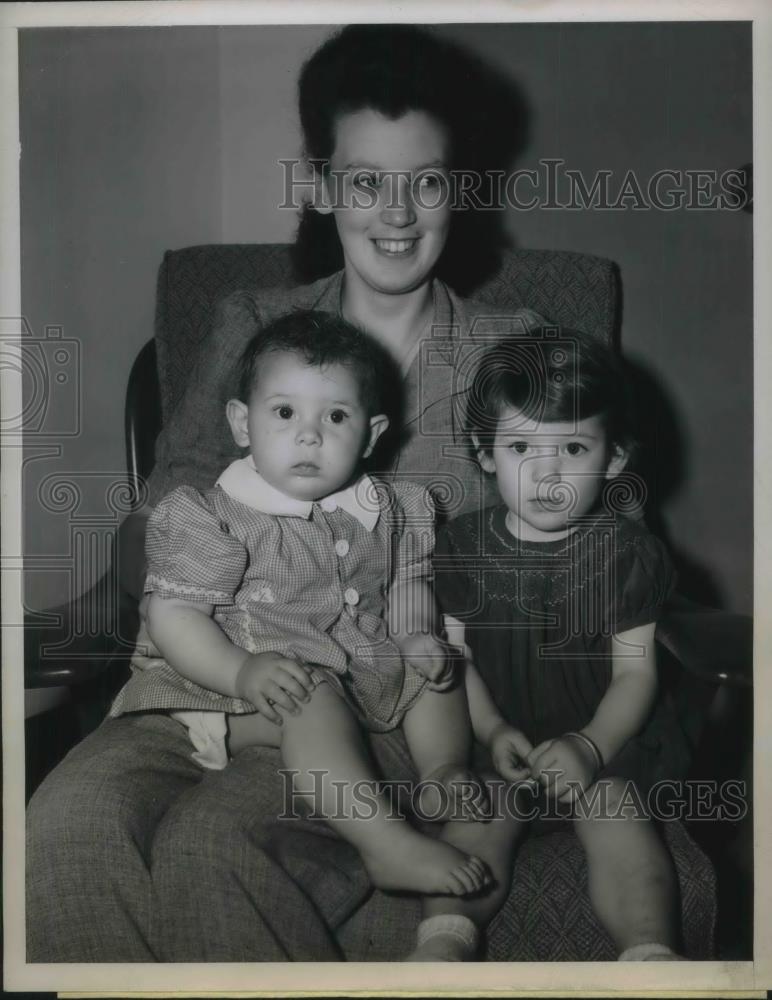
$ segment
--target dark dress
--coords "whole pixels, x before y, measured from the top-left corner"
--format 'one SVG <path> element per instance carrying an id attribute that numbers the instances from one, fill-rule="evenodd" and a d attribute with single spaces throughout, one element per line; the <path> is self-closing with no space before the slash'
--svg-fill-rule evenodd
<path id="1" fill-rule="evenodd" d="M 449 523 L 438 533 L 435 567 L 437 596 L 443 612 L 461 621 L 476 666 L 504 718 L 525 733 L 533 745 L 588 725 L 611 682 L 610 636 L 657 620 L 674 584 L 674 573 L 665 547 L 640 523 L 618 514 L 596 514 L 568 538 L 543 543 L 521 542 L 506 527 L 507 508 L 501 505 L 467 514 Z M 644 730 L 630 740 L 601 773 L 632 779 L 643 792 L 657 780 L 682 778 L 689 761 L 689 747 L 668 697 L 662 693 Z"/>

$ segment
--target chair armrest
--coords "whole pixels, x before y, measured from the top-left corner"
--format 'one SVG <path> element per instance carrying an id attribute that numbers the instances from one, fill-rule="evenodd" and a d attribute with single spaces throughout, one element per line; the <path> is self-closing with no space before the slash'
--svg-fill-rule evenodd
<path id="1" fill-rule="evenodd" d="M 119 526 L 117 540 L 117 570 L 119 587 L 139 603 L 143 595 L 143 588 L 146 569 L 145 552 L 145 535 L 151 507 L 145 506 L 130 513 Z"/>
<path id="2" fill-rule="evenodd" d="M 748 616 L 705 608 L 679 597 L 667 609 L 657 625 L 656 638 L 678 661 L 685 669 L 699 678 L 710 683 L 752 687 L 752 662 L 753 620 Z"/>
<path id="3" fill-rule="evenodd" d="M 24 648 L 25 688 L 80 685 L 102 674 L 109 663 L 126 662 L 130 659 L 139 622 L 137 601 L 125 591 L 117 590 L 112 569 L 88 591 L 70 603 L 41 613 L 25 615 Z"/>

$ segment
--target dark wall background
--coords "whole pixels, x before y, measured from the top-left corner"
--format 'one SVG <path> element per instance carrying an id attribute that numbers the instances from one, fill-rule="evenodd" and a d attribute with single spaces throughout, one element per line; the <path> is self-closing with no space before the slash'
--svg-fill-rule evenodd
<path id="1" fill-rule="evenodd" d="M 25 30 L 20 33 L 22 232 L 22 297 L 25 314 L 37 336 L 52 323 L 81 344 L 82 433 L 63 442 L 61 456 L 30 461 L 25 472 L 26 553 L 44 557 L 68 552 L 71 517 L 46 508 L 37 498 L 38 486 L 54 472 L 79 475 L 86 496 L 99 478 L 82 475 L 91 472 L 119 475 L 124 466 L 122 412 L 125 384 L 133 357 L 152 332 L 155 275 L 163 250 L 195 243 L 290 241 L 296 223 L 293 214 L 276 210 L 283 192 L 277 159 L 297 155 L 300 145 L 294 109 L 294 87 L 299 64 L 331 29 L 318 26 Z M 619 264 L 625 289 L 621 344 L 657 389 L 648 417 L 659 451 L 654 489 L 663 529 L 679 554 L 687 587 L 727 608 L 750 612 L 752 561 L 752 215 L 730 210 L 573 211 L 540 209 L 509 212 L 505 223 L 513 241 L 521 247 L 573 249 L 610 257 Z M 611 191 L 631 168 L 644 183 L 659 169 L 728 170 L 750 161 L 752 150 L 750 26 L 743 23 L 448 25 L 435 29 L 477 50 L 516 86 L 529 111 L 529 129 L 516 166 L 535 169 L 541 158 L 557 157 L 589 178 L 598 170 L 612 170 Z M 34 607 L 49 606 L 86 587 L 100 567 L 93 565 L 75 577 L 65 569 L 33 571 L 27 578 L 27 601 Z"/>

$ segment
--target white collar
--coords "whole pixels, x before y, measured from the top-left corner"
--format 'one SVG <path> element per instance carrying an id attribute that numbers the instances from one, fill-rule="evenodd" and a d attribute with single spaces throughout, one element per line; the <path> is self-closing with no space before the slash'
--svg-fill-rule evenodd
<path id="1" fill-rule="evenodd" d="M 306 501 L 289 497 L 268 483 L 256 470 L 252 455 L 233 461 L 219 477 L 216 484 L 230 496 L 249 507 L 264 513 L 281 516 L 295 516 L 309 519 L 315 502 L 324 510 L 331 511 L 339 507 L 357 519 L 368 531 L 372 531 L 377 523 L 380 515 L 378 495 L 370 478 L 366 475 L 361 476 L 352 486 L 316 501 Z"/>

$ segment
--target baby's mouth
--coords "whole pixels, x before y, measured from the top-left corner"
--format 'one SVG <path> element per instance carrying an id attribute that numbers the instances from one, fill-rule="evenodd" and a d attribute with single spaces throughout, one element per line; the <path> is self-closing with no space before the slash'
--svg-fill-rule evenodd
<path id="1" fill-rule="evenodd" d="M 312 462 L 300 462 L 292 465 L 292 470 L 296 475 L 305 476 L 312 476 L 318 474 L 319 470 L 319 466 Z"/>

